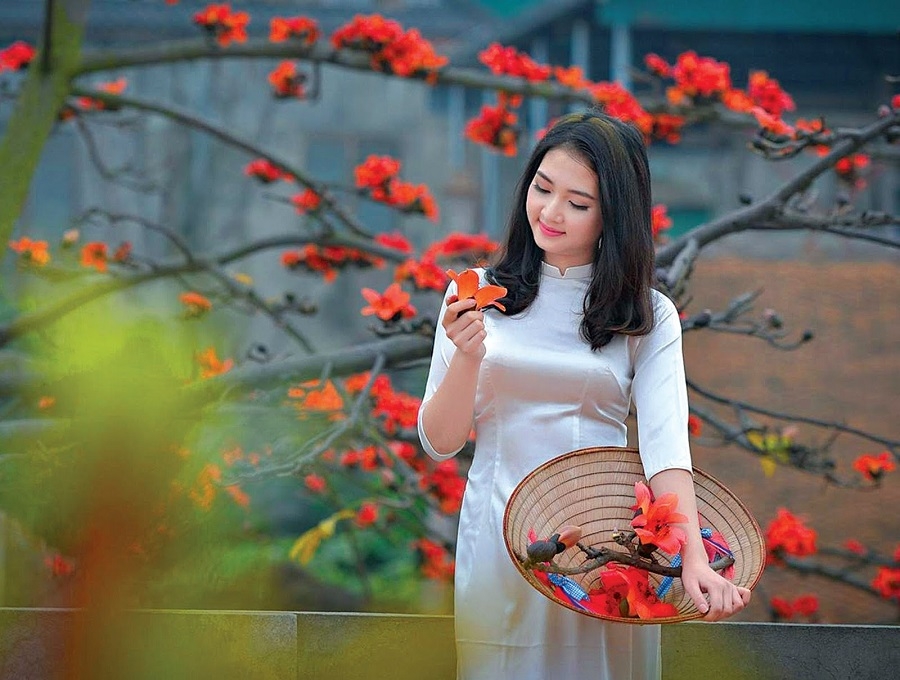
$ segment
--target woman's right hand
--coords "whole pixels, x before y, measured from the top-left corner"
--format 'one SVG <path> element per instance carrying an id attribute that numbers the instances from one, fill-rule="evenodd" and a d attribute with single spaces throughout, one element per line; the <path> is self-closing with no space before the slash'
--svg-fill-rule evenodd
<path id="1" fill-rule="evenodd" d="M 451 296 L 441 322 L 447 336 L 453 343 L 458 351 L 473 358 L 482 359 L 485 353 L 485 347 L 483 342 L 486 336 L 483 312 L 475 309 L 477 302 L 473 299 L 457 300 L 455 296 Z"/>

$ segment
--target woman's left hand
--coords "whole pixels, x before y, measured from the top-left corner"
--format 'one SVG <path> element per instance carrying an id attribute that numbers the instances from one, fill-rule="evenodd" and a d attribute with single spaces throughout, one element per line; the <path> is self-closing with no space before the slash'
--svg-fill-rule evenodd
<path id="1" fill-rule="evenodd" d="M 751 600 L 751 590 L 736 585 L 711 569 L 705 559 L 690 560 L 686 560 L 682 566 L 682 582 L 686 593 L 690 596 L 698 610 L 705 613 L 704 621 L 716 621 L 724 619 L 742 610 Z"/>

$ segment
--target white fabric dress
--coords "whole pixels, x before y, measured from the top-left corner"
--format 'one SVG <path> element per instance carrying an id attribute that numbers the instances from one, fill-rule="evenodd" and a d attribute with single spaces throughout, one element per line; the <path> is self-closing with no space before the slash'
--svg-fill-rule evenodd
<path id="1" fill-rule="evenodd" d="M 626 420 L 633 399 L 638 417 L 638 442 L 647 478 L 666 468 L 691 469 L 687 429 L 688 411 L 681 345 L 681 327 L 675 307 L 665 296 L 653 290 L 656 325 L 646 336 L 617 336 L 597 353 L 579 335 L 582 305 L 593 265 L 569 267 L 564 274 L 544 262 L 538 296 L 528 310 L 511 318 L 493 310 L 485 312 L 486 352 L 480 370 L 475 405 L 476 444 L 459 520 L 455 582 L 455 619 L 459 680 L 579 680 L 647 680 L 660 678 L 659 626 L 611 623 L 574 613 L 542 596 L 516 571 L 503 544 L 502 520 L 506 503 L 515 486 L 537 466 L 563 453 L 588 446 L 626 446 Z M 445 374 L 455 348 L 439 324 L 423 404 L 431 398 Z M 420 409 L 419 436 L 427 452 L 435 459 L 448 458 L 433 449 L 422 429 Z M 456 292 L 452 282 L 448 294 Z"/>

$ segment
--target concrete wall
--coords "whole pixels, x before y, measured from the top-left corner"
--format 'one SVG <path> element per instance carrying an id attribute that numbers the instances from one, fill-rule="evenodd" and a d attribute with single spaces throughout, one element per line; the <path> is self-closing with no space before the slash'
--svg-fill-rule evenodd
<path id="1" fill-rule="evenodd" d="M 292 678 L 316 680 L 450 680 L 455 676 L 452 617 L 346 613 L 139 611 L 113 616 L 88 618 L 81 611 L 44 609 L 0 609 L 0 680 L 50 680 L 54 678 L 225 678 Z M 663 628 L 663 680 L 716 678 L 722 680 L 879 680 L 893 678 L 900 661 L 900 627 L 722 623 L 710 624 L 692 622 Z"/>

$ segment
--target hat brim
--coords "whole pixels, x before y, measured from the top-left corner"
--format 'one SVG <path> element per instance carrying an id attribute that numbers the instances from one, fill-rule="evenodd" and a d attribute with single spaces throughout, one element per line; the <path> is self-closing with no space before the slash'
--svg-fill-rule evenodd
<path id="1" fill-rule="evenodd" d="M 562 454 L 532 471 L 515 488 L 506 505 L 503 523 L 504 540 L 511 559 L 522 576 L 538 591 L 560 605 L 586 616 L 620 622 L 642 624 L 674 623 L 703 617 L 683 588 L 680 577 L 675 579 L 661 600 L 675 606 L 678 615 L 646 619 L 607 615 L 579 607 L 521 563 L 517 555 L 526 556 L 530 530 L 542 539 L 548 537 L 566 525 L 579 525 L 582 529 L 581 543 L 592 547 L 609 546 L 614 531 L 630 529 L 635 501 L 634 486 L 637 481 L 646 481 L 638 450 L 630 447 L 590 447 Z M 765 542 L 759 526 L 746 506 L 718 480 L 694 467 L 694 484 L 701 526 L 721 533 L 734 555 L 734 573 L 731 580 L 737 585 L 752 589 L 758 583 L 765 565 Z M 553 563 L 560 567 L 577 567 L 588 558 L 577 548 L 571 548 L 554 557 Z M 600 586 L 600 568 L 589 572 L 570 576 L 586 593 Z M 656 588 L 664 577 L 650 572 L 650 585 Z M 673 557 L 657 552 L 660 564 L 668 565 Z"/>

